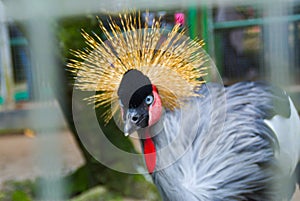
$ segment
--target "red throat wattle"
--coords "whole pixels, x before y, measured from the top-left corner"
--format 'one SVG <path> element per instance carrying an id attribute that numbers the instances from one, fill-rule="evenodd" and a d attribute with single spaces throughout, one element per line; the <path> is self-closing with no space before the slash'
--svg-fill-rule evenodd
<path id="1" fill-rule="evenodd" d="M 156 165 L 156 151 L 154 143 L 151 137 L 150 138 L 149 129 L 148 127 L 146 130 L 146 139 L 144 141 L 144 153 L 145 161 L 148 171 L 150 174 L 153 173 Z"/>

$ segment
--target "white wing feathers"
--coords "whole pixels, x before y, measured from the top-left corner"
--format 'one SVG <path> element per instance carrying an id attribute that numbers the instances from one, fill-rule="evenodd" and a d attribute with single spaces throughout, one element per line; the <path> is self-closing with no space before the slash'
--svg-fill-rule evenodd
<path id="1" fill-rule="evenodd" d="M 281 169 L 286 176 L 291 176 L 294 172 L 297 165 L 300 159 L 300 120 L 296 109 L 291 99 L 289 98 L 290 105 L 291 109 L 291 114 L 289 118 L 286 118 L 279 115 L 274 116 L 271 120 L 265 120 L 265 122 L 274 132 L 278 139 L 279 146 L 279 150 L 276 151 L 275 156 L 279 163 Z"/>

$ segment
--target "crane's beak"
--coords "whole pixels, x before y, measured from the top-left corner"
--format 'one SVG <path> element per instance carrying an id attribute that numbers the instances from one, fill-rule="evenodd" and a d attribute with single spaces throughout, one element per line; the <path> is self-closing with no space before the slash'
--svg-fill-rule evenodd
<path id="1" fill-rule="evenodd" d="M 145 107 L 137 107 L 139 108 L 129 109 L 128 108 L 126 115 L 124 119 L 124 135 L 127 136 L 128 136 L 139 129 L 142 128 L 146 127 L 148 124 L 149 117 L 148 112 L 143 108 Z"/>
<path id="2" fill-rule="evenodd" d="M 128 136 L 133 133 L 136 129 L 135 127 L 136 127 L 130 120 L 128 117 L 124 123 L 124 135 L 127 136 Z"/>

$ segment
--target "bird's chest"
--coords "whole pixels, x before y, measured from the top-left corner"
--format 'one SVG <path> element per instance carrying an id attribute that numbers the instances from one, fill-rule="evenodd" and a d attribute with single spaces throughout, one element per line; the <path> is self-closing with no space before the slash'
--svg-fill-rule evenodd
<path id="1" fill-rule="evenodd" d="M 183 201 L 181 200 L 197 201 L 199 200 L 195 195 L 193 192 L 193 188 L 188 187 L 186 181 L 187 183 L 188 179 L 186 176 L 186 179 L 183 171 L 182 173 L 183 170 L 176 166 L 179 164 L 177 164 L 155 172 L 151 174 L 154 183 L 158 189 L 164 201 Z M 192 182 L 193 178 L 190 178 L 189 182 Z"/>

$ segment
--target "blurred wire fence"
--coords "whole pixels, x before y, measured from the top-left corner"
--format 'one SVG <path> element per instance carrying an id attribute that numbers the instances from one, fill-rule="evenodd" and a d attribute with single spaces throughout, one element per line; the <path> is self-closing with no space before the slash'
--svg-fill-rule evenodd
<path id="1" fill-rule="evenodd" d="M 236 69 L 244 73 L 243 65 L 248 54 L 240 55 L 242 59 L 241 63 L 235 62 L 236 58 L 229 54 L 224 37 L 231 32 L 242 30 L 243 34 L 254 34 L 254 39 L 249 41 L 251 47 L 258 46 L 255 51 L 255 59 L 256 63 L 252 64 L 257 78 L 269 81 L 285 88 L 293 97 L 298 109 L 300 108 L 300 12 L 300 2 L 291 0 L 245 1 L 232 0 L 220 1 L 193 1 L 175 0 L 171 1 L 131 0 L 112 0 L 108 2 L 103 0 L 82 1 L 78 0 L 46 0 L 42 1 L 36 0 L 27 1 L 23 0 L 1 0 L 0 5 L 0 83 L 1 95 L 0 102 L 2 110 L 0 114 L 0 120 L 6 114 L 7 110 L 12 111 L 16 106 L 16 101 L 20 100 L 45 104 L 42 110 L 29 110 L 25 117 L 27 118 L 25 125 L 39 132 L 37 144 L 37 150 L 40 166 L 46 179 L 41 184 L 39 197 L 43 200 L 59 200 L 63 198 L 64 192 L 64 184 L 61 179 L 61 145 L 57 134 L 61 124 L 54 110 L 48 109 L 53 107 L 53 102 L 56 98 L 56 89 L 64 84 L 60 78 L 61 64 L 58 60 L 60 52 L 60 42 L 57 36 L 57 21 L 66 18 L 82 16 L 90 16 L 103 15 L 135 9 L 165 12 L 184 12 L 187 17 L 187 26 L 192 37 L 204 38 L 207 50 L 219 67 L 220 73 L 230 81 L 233 69 L 229 69 L 227 75 L 225 67 L 227 60 Z M 233 8 L 238 11 L 240 16 L 220 20 L 216 19 L 222 8 Z M 26 32 L 26 36 L 20 37 L 18 30 L 14 30 L 15 23 L 20 25 L 22 31 Z M 239 40 L 239 32 L 233 33 L 234 39 Z M 9 124 L 4 125 L 0 123 L 2 128 Z M 22 86 L 26 93 L 22 93 Z M 250 51 L 249 55 L 253 55 Z"/>

